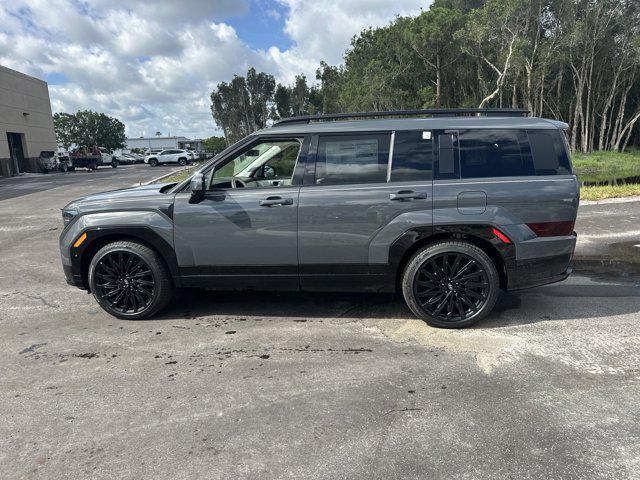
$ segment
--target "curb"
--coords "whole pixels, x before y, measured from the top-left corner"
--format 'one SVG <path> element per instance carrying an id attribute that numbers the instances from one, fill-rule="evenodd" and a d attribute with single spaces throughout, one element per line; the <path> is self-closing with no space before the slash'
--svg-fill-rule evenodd
<path id="1" fill-rule="evenodd" d="M 591 273 L 612 274 L 617 276 L 626 277 L 639 278 L 640 272 L 640 263 L 630 261 L 608 258 L 581 257 L 576 258 L 574 257 L 571 262 L 571 266 L 576 273 Z"/>
<path id="2" fill-rule="evenodd" d="M 580 203 L 581 206 L 586 205 L 592 205 L 611 204 L 624 203 L 640 201 L 640 196 L 630 196 L 628 197 L 623 197 L 611 198 L 599 200 L 581 200 Z"/>

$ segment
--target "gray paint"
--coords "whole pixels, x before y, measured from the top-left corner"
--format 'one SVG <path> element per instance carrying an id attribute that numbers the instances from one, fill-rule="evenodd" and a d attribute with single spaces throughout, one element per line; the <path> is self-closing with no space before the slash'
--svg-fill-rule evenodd
<path id="1" fill-rule="evenodd" d="M 176 256 L 179 266 L 249 265 L 261 266 L 268 265 L 297 265 L 297 235 L 296 230 L 298 197 L 299 187 L 240 189 L 214 192 L 210 192 L 202 202 L 195 204 L 189 204 L 189 193 L 178 193 L 175 198 L 174 212 Z M 260 201 L 275 196 L 292 199 L 294 204 L 268 207 L 260 206 Z"/>
<path id="2" fill-rule="evenodd" d="M 413 185 L 404 183 L 374 184 L 327 186 L 303 186 L 300 195 L 299 224 L 299 252 L 300 264 L 367 264 L 371 257 L 370 249 L 373 239 L 397 217 L 407 212 L 431 212 L 431 181 L 426 183 Z M 390 194 L 410 188 L 414 190 L 427 193 L 427 200 L 394 201 L 390 200 Z M 392 242 L 398 235 L 392 234 L 385 237 Z M 386 248 L 388 252 L 390 243 L 386 243 Z"/>

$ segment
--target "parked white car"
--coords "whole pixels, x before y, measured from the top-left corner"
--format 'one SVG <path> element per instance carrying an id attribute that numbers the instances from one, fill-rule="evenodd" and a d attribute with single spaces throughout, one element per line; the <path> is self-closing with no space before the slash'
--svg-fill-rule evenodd
<path id="1" fill-rule="evenodd" d="M 104 147 L 99 147 L 100 154 L 101 160 L 101 165 L 109 165 L 113 167 L 113 168 L 117 167 L 118 163 L 119 163 L 117 157 L 111 151 Z"/>
<path id="2" fill-rule="evenodd" d="M 184 166 L 192 162 L 192 156 L 187 150 L 177 149 L 166 149 L 157 154 L 150 154 L 145 158 L 145 162 L 151 166 L 156 166 L 160 164 L 171 163 L 177 163 Z"/>

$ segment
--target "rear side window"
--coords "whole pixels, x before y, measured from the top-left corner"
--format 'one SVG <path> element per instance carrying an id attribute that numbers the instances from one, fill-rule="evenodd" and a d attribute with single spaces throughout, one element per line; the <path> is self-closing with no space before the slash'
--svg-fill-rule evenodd
<path id="1" fill-rule="evenodd" d="M 433 150 L 432 131 L 396 131 L 393 152 L 392 167 L 390 181 L 405 181 L 428 180 L 432 179 Z"/>
<path id="2" fill-rule="evenodd" d="M 386 182 L 389 152 L 389 134 L 363 134 L 361 135 L 329 136 L 320 136 L 318 143 L 318 150 L 316 164 L 316 184 L 321 185 L 352 184 L 361 183 L 382 183 Z"/>
<path id="3" fill-rule="evenodd" d="M 562 132 L 556 129 L 550 130 L 527 130 L 528 137 L 536 173 L 536 175 L 556 175 L 571 174 L 571 167 L 565 141 Z"/>
<path id="4" fill-rule="evenodd" d="M 461 178 L 479 178 L 535 175 L 535 172 L 530 157 L 521 147 L 527 140 L 526 133 L 522 131 L 509 129 L 478 129 L 474 130 L 459 130 L 459 146 Z"/>

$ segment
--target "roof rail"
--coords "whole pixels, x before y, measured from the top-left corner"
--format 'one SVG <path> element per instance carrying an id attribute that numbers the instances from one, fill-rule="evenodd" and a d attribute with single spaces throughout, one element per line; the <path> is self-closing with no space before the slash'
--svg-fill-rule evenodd
<path id="1" fill-rule="evenodd" d="M 387 117 L 429 116 L 436 117 L 442 116 L 447 117 L 471 115 L 498 116 L 508 117 L 517 116 L 526 116 L 530 110 L 510 108 L 451 108 L 449 109 L 427 109 L 405 110 L 398 110 L 374 112 L 359 112 L 318 115 L 302 116 L 286 118 L 276 121 L 273 125 L 277 125 L 297 123 L 306 123 L 336 120 Z"/>

